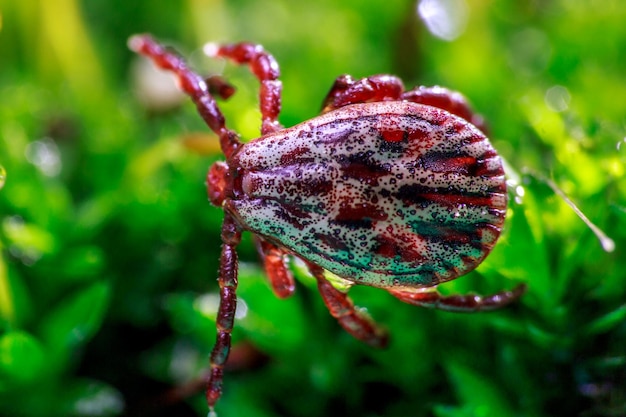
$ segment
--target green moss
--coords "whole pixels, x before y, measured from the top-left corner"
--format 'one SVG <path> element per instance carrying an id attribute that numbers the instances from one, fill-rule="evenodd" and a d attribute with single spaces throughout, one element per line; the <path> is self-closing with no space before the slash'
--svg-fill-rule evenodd
<path id="1" fill-rule="evenodd" d="M 318 113 L 322 100 L 336 76 L 349 72 L 357 77 L 378 73 L 399 74 L 407 84 L 438 84 L 463 92 L 489 123 L 492 142 L 510 166 L 510 177 L 518 179 L 501 241 L 477 271 L 441 286 L 442 293 L 493 292 L 526 281 L 530 289 L 520 302 L 499 312 L 465 315 L 426 310 L 403 304 L 383 291 L 359 286 L 351 290 L 354 300 L 390 331 L 391 347 L 381 352 L 363 345 L 342 331 L 323 305 L 311 279 L 298 273 L 298 293 L 288 301 L 275 299 L 259 266 L 252 241 L 247 236 L 239 250 L 243 264 L 239 295 L 249 310 L 236 321 L 233 369 L 226 375 L 224 396 L 216 408 L 220 416 L 510 416 L 622 415 L 626 407 L 626 325 L 624 271 L 626 235 L 626 84 L 624 80 L 626 7 L 619 0 L 606 1 L 498 2 L 468 0 L 465 32 L 451 42 L 434 37 L 415 13 L 414 2 L 362 1 L 183 2 L 35 0 L 0 2 L 0 304 L 0 414 L 26 416 L 207 415 L 201 390 L 170 391 L 202 375 L 214 337 L 211 295 L 216 293 L 221 211 L 208 205 L 204 183 L 208 166 L 219 157 L 213 137 L 187 101 L 163 111 L 144 108 L 135 93 L 138 86 L 131 70 L 136 58 L 125 45 L 132 33 L 150 32 L 176 46 L 201 72 L 222 71 L 239 90 L 223 107 L 229 125 L 251 139 L 258 129 L 257 84 L 247 71 L 201 57 L 203 42 L 248 40 L 261 43 L 279 60 L 284 88 L 282 123 L 292 125 Z M 557 185 L 617 246 L 610 254 L 545 178 Z M 209 146 L 198 148 L 193 140 L 198 133 Z"/>

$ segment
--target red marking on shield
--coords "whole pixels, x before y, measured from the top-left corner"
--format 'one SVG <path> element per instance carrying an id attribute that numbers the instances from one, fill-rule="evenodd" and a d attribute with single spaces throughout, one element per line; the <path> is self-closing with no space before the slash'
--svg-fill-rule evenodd
<path id="1" fill-rule="evenodd" d="M 466 175 L 476 170 L 477 159 L 471 156 L 459 154 L 433 153 L 428 153 L 423 156 L 424 168 L 432 172 L 443 173 L 452 172 Z"/>
<path id="2" fill-rule="evenodd" d="M 312 155 L 306 156 L 310 151 L 309 147 L 302 146 L 295 149 L 282 155 L 280 159 L 280 165 L 283 166 L 298 164 L 314 162 L 314 159 Z"/>
<path id="3" fill-rule="evenodd" d="M 342 251 L 349 251 L 350 249 L 346 242 L 339 237 L 324 233 L 315 233 L 315 238 L 325 245 L 333 250 Z"/>
<path id="4" fill-rule="evenodd" d="M 405 135 L 403 131 L 399 130 L 381 130 L 380 132 L 384 140 L 388 142 L 399 142 L 403 140 Z"/>
<path id="5" fill-rule="evenodd" d="M 377 221 L 386 220 L 388 216 L 383 209 L 372 204 L 366 203 L 362 203 L 354 205 L 344 205 L 340 208 L 335 220 L 341 222 L 345 221 L 366 220 L 372 220 Z"/>
<path id="6" fill-rule="evenodd" d="M 418 236 L 414 234 L 409 235 L 405 234 L 391 235 L 381 234 L 375 237 L 377 245 L 374 250 L 376 254 L 392 259 L 399 256 L 402 261 L 408 263 L 414 263 L 418 264 L 424 261 L 425 259 L 421 253 L 415 248 L 419 247 Z"/>
<path id="7" fill-rule="evenodd" d="M 408 131 L 408 138 L 409 142 L 416 142 L 414 141 L 421 142 L 430 139 L 431 132 L 420 129 L 414 129 Z"/>
<path id="8" fill-rule="evenodd" d="M 426 193 L 421 195 L 424 201 L 429 201 L 451 209 L 458 207 L 460 205 L 464 205 L 472 207 L 491 207 L 495 205 L 491 196 L 481 196 L 457 194 L 437 194 L 433 193 L 427 194 Z"/>
<path id="9" fill-rule="evenodd" d="M 349 178 L 353 178 L 374 187 L 378 186 L 378 180 L 383 177 L 389 174 L 388 171 L 379 165 L 372 164 L 368 164 L 363 161 L 362 163 L 354 162 L 342 166 L 342 174 Z"/>

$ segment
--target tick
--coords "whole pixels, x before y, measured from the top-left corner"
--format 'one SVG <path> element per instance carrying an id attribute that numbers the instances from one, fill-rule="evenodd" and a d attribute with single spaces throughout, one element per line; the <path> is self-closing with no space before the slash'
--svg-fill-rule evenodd
<path id="1" fill-rule="evenodd" d="M 244 144 L 237 133 L 226 127 L 225 120 L 209 88 L 207 80 L 190 69 L 183 59 L 146 35 L 137 35 L 128 40 L 131 49 L 152 59 L 157 66 L 176 75 L 181 89 L 190 96 L 208 127 L 218 135 L 226 161 L 214 163 L 207 174 L 208 194 L 211 203 L 224 209 L 219 275 L 220 303 L 217 318 L 217 339 L 211 355 L 206 397 L 211 411 L 221 394 L 224 364 L 228 358 L 235 315 L 238 262 L 236 248 L 244 230 L 253 234 L 271 286 L 278 297 L 285 298 L 295 291 L 295 281 L 287 265 L 288 255 L 300 258 L 308 267 L 331 314 L 354 337 L 378 348 L 386 344 L 388 335 L 348 298 L 347 291 L 337 289 L 327 278 L 328 272 L 350 285 L 366 285 L 382 288 L 405 303 L 454 311 L 474 311 L 500 308 L 522 295 L 524 286 L 490 295 L 441 295 L 436 289 L 439 284 L 459 277 L 475 269 L 492 250 L 501 232 L 507 208 L 507 192 L 501 158 L 487 139 L 481 117 L 473 113 L 463 95 L 440 87 L 419 87 L 406 91 L 400 79 L 390 75 L 376 75 L 356 80 L 346 75 L 338 77 L 322 104 L 322 114 L 295 126 L 284 129 L 278 121 L 282 88 L 277 61 L 261 46 L 256 44 L 208 45 L 204 50 L 211 56 L 227 58 L 238 64 L 246 64 L 260 83 L 261 136 Z M 217 94 L 224 98 L 233 92 L 219 87 Z"/>

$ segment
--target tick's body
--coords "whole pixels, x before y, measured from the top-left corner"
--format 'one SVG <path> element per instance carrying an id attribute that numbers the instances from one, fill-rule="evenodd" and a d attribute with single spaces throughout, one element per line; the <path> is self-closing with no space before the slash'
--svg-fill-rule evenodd
<path id="1" fill-rule="evenodd" d="M 192 98 L 205 122 L 218 136 L 227 161 L 212 165 L 207 180 L 210 201 L 225 210 L 219 275 L 220 295 L 216 345 L 212 353 L 207 399 L 211 409 L 221 394 L 223 366 L 228 356 L 236 303 L 237 257 L 235 249 L 244 230 L 252 232 L 274 291 L 280 298 L 292 295 L 296 285 L 286 263 L 287 253 L 302 258 L 317 281 L 320 292 L 331 313 L 350 334 L 374 346 L 385 346 L 386 334 L 343 293 L 326 280 L 324 269 L 350 282 L 383 288 L 400 300 L 417 305 L 457 311 L 491 310 L 507 304 L 523 293 L 523 286 L 489 296 L 442 296 L 436 289 L 437 284 L 459 277 L 478 266 L 497 242 L 505 217 L 507 198 L 502 161 L 485 136 L 481 118 L 473 114 L 462 95 L 437 87 L 405 90 L 399 78 L 381 75 L 355 80 L 348 76 L 339 77 L 324 100 L 322 115 L 285 130 L 278 122 L 281 88 L 276 60 L 259 46 L 247 43 L 208 47 L 212 55 L 226 57 L 248 66 L 261 83 L 260 102 L 262 120 L 261 137 L 243 144 L 236 133 L 226 128 L 224 119 L 204 79 L 190 70 L 182 59 L 171 53 L 146 35 L 130 38 L 130 48 L 151 58 L 157 65 L 176 74 L 184 92 Z"/>
<path id="2" fill-rule="evenodd" d="M 272 133 L 248 143 L 233 158 L 230 176 L 233 184 L 224 206 L 241 227 L 339 276 L 356 283 L 395 289 L 431 286 L 463 275 L 479 264 L 496 242 L 504 219 L 507 197 L 500 158 L 480 131 L 463 120 L 437 108 L 408 102 L 389 101 L 346 106 L 293 127 Z"/>

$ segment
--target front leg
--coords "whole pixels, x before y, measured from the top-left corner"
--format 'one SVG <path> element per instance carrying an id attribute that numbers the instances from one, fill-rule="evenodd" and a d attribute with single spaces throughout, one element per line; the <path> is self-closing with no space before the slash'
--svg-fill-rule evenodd
<path id="1" fill-rule="evenodd" d="M 241 231 L 229 214 L 225 212 L 221 235 L 223 243 L 220 260 L 218 283 L 220 288 L 220 303 L 216 320 L 217 332 L 216 342 L 210 357 L 210 368 L 206 391 L 206 399 L 212 413 L 215 404 L 220 397 L 222 391 L 223 369 L 229 355 L 231 346 L 231 335 L 233 327 L 237 302 L 236 293 L 238 282 L 238 259 L 235 247 L 239 244 L 241 237 Z"/>
<path id="2" fill-rule="evenodd" d="M 226 157 L 230 158 L 242 145 L 237 134 L 225 126 L 225 119 L 214 98 L 209 91 L 209 86 L 205 79 L 190 69 L 184 60 L 148 35 L 136 35 L 129 38 L 128 45 L 130 49 L 149 58 L 159 67 L 174 74 L 178 81 L 181 90 L 193 100 L 200 115 L 211 130 L 215 132 L 220 139 L 220 145 Z M 218 88 L 219 95 L 223 97 L 228 94 L 224 85 Z M 215 87 L 218 82 L 214 80 L 210 83 Z"/>
<path id="3" fill-rule="evenodd" d="M 212 43 L 205 44 L 204 50 L 207 55 L 213 57 L 222 57 L 230 59 L 238 64 L 248 65 L 251 71 L 260 83 L 260 93 L 259 91 L 260 108 L 262 119 L 261 134 L 264 135 L 282 129 L 282 127 L 277 120 L 281 107 L 282 82 L 278 79 L 280 73 L 278 64 L 274 57 L 264 49 L 261 45 L 244 42 L 235 44 L 219 45 Z"/>
<path id="4" fill-rule="evenodd" d="M 462 312 L 488 311 L 497 309 L 509 304 L 521 296 L 526 290 L 526 285 L 522 284 L 509 291 L 502 291 L 488 296 L 484 296 L 472 294 L 468 295 L 453 295 L 445 296 L 441 294 L 433 287 L 413 291 L 405 290 L 397 290 L 389 289 L 388 292 L 402 301 L 410 304 L 430 308 L 434 308 L 447 311 Z"/>

